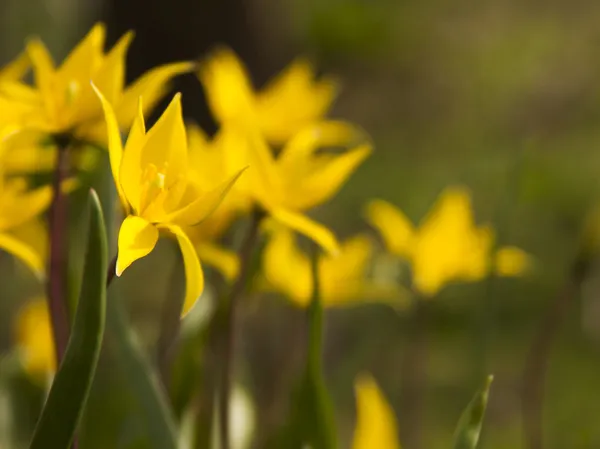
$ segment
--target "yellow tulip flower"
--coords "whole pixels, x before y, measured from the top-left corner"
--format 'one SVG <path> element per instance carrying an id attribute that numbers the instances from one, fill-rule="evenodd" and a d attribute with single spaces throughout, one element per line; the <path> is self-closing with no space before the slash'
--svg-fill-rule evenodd
<path id="1" fill-rule="evenodd" d="M 202 269 L 194 247 L 184 229 L 202 221 L 214 211 L 241 173 L 243 169 L 219 185 L 208 190 L 190 175 L 188 164 L 188 144 L 182 115 L 180 95 L 176 94 L 170 104 L 152 128 L 146 132 L 141 99 L 136 118 L 123 148 L 115 113 L 111 105 L 97 87 L 96 92 L 101 101 L 105 116 L 108 132 L 110 163 L 118 194 L 126 215 L 119 232 L 116 272 L 118 277 L 135 261 L 150 253 L 158 240 L 159 231 L 165 231 L 176 237 L 183 255 L 187 285 L 183 309 L 184 314 L 188 312 L 202 292 L 204 283 Z"/>
<path id="2" fill-rule="evenodd" d="M 357 414 L 357 418 L 352 445 L 352 449 L 400 449 L 401 447 L 399 440 L 394 410 L 388 403 L 373 378 L 370 375 L 364 374 L 358 377 L 355 381 L 355 387 Z"/>
<path id="3" fill-rule="evenodd" d="M 44 228 L 35 218 L 49 206 L 52 198 L 52 188 L 48 185 L 31 190 L 27 189 L 27 182 L 24 178 L 0 179 L 0 248 L 14 255 L 22 261 L 38 275 L 42 276 L 45 270 L 45 260 L 46 232 Z"/>
<path id="4" fill-rule="evenodd" d="M 56 369 L 56 363 L 50 319 L 47 302 L 44 298 L 38 298 L 29 302 L 19 310 L 15 325 L 15 338 L 19 356 L 22 364 L 25 371 L 33 381 L 40 383 L 44 383 L 49 377 L 53 375 Z"/>
<path id="5" fill-rule="evenodd" d="M 228 146 L 232 158 L 239 158 L 238 163 L 244 162 L 252 168 L 246 177 L 236 185 L 236 189 L 249 196 L 275 220 L 315 241 L 327 252 L 335 253 L 339 250 L 337 240 L 329 229 L 307 217 L 303 212 L 325 202 L 337 193 L 346 180 L 371 152 L 371 146 L 353 126 L 340 122 L 320 122 L 301 131 L 288 141 L 276 158 L 264 139 L 259 133 L 252 130 L 224 130 L 231 140 Z M 342 146 L 351 149 L 341 153 L 321 151 L 321 147 Z"/>
<path id="6" fill-rule="evenodd" d="M 321 299 L 325 307 L 343 306 L 376 300 L 401 302 L 402 296 L 396 287 L 389 285 L 383 285 L 368 278 L 369 264 L 373 256 L 373 248 L 370 239 L 364 235 L 356 235 L 342 243 L 338 256 L 322 255 L 318 262 Z M 263 271 L 267 287 L 283 293 L 301 307 L 308 307 L 313 291 L 313 281 L 310 258 L 298 248 L 293 234 L 289 229 L 275 225 L 270 232 L 269 240 L 263 252 Z"/>
<path id="7" fill-rule="evenodd" d="M 220 246 L 217 242 L 237 218 L 242 215 L 250 212 L 252 204 L 252 199 L 239 190 L 236 183 L 216 210 L 202 222 L 186 230 L 196 249 L 201 260 L 217 269 L 229 280 L 234 279 L 238 273 L 239 263 L 237 255 L 233 252 Z M 217 184 L 220 180 L 229 178 L 239 170 L 240 164 L 239 160 L 231 156 L 233 150 L 228 148 L 229 142 L 226 135 L 220 133 L 210 142 L 204 132 L 195 124 L 189 124 L 187 128 L 189 151 L 188 159 L 191 178 L 208 187 Z"/>
<path id="8" fill-rule="evenodd" d="M 104 24 L 97 24 L 71 52 L 60 66 L 56 67 L 45 45 L 38 39 L 31 39 L 25 49 L 31 62 L 34 76 L 34 86 L 18 81 L 0 83 L 0 102 L 3 108 L 8 107 L 10 111 L 7 120 L 11 120 L 16 127 L 34 129 L 53 135 L 68 133 L 83 141 L 104 142 L 106 131 L 101 109 L 90 86 L 90 80 L 107 96 L 108 101 L 114 105 L 118 122 L 121 128 L 129 127 L 135 118 L 138 99 L 142 95 L 145 99 L 145 112 L 155 104 L 166 92 L 165 85 L 175 75 L 191 70 L 194 66 L 189 63 L 166 64 L 149 71 L 128 88 L 124 87 L 126 53 L 133 36 L 131 32 L 124 35 L 108 53 L 104 53 L 105 29 Z"/>
<path id="9" fill-rule="evenodd" d="M 223 124 L 232 123 L 251 123 L 259 128 L 270 144 L 282 145 L 300 130 L 324 117 L 332 105 L 338 89 L 336 82 L 329 78 L 315 80 L 315 71 L 309 62 L 303 59 L 297 60 L 259 92 L 254 89 L 245 68 L 234 52 L 226 48 L 220 48 L 211 55 L 200 68 L 199 77 L 205 88 L 209 104 L 217 121 Z"/>
<path id="10" fill-rule="evenodd" d="M 514 247 L 499 248 L 492 261 L 492 250 L 495 237 L 493 230 L 488 226 L 477 227 L 474 222 L 469 192 L 461 187 L 452 187 L 446 189 L 416 230 L 402 212 L 389 203 L 382 200 L 374 200 L 367 207 L 367 218 L 373 226 L 379 230 L 389 251 L 409 261 L 412 267 L 413 287 L 424 296 L 433 296 L 445 285 L 454 280 L 467 281 L 476 281 L 485 277 L 493 268 L 499 276 L 517 276 L 523 274 L 530 266 L 531 261 L 528 255 L 518 248 Z"/>

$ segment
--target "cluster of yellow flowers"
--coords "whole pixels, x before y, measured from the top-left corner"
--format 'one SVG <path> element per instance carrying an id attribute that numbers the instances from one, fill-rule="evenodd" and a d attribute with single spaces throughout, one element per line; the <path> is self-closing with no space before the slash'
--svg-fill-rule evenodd
<path id="1" fill-rule="evenodd" d="M 188 62 L 172 63 L 151 70 L 129 86 L 125 86 L 125 58 L 133 33 L 125 34 L 109 52 L 104 51 L 105 27 L 97 24 L 58 67 L 45 47 L 37 38 L 28 42 L 25 52 L 0 72 L 0 247 L 21 259 L 37 273 L 44 275 L 47 235 L 39 216 L 52 202 L 51 186 L 29 188 L 28 173 L 52 170 L 65 139 L 82 152 L 87 146 L 108 147 L 112 173 L 124 216 L 118 235 L 117 276 L 153 250 L 161 233 L 176 238 L 183 256 L 187 289 L 182 314 L 186 314 L 202 294 L 204 283 L 201 261 L 216 267 L 229 281 L 236 278 L 241 267 L 236 254 L 218 242 L 237 219 L 258 212 L 267 218 L 263 227 L 268 239 L 264 252 L 260 286 L 283 293 L 300 306 L 307 306 L 313 287 L 309 257 L 297 246 L 295 232 L 316 242 L 324 252 L 318 263 L 324 306 L 336 306 L 368 300 L 402 302 L 400 287 L 375 281 L 368 271 L 377 250 L 368 234 L 357 235 L 340 244 L 330 229 L 308 217 L 306 211 L 331 199 L 372 150 L 367 134 L 353 124 L 326 118 L 338 91 L 338 84 L 330 78 L 317 79 L 309 62 L 299 59 L 261 90 L 255 90 L 243 65 L 232 51 L 221 47 L 198 65 Z M 494 235 L 491 227 L 475 225 L 468 191 L 458 186 L 445 189 L 436 205 L 417 230 L 394 205 L 375 199 L 366 208 L 367 219 L 381 234 L 390 253 L 409 262 L 412 268 L 412 289 L 423 296 L 432 296 L 451 281 L 477 281 L 494 271 L 501 275 L 518 275 L 529 269 L 529 256 L 514 246 L 494 250 Z M 355 448 L 398 447 L 393 414 L 370 376 L 362 376 L 356 384 L 359 409 Z M 216 135 L 210 138 L 195 124 L 184 123 L 180 94 L 175 95 L 154 126 L 146 130 L 145 117 L 167 92 L 170 79 L 185 72 L 196 72 L 206 92 L 210 108 L 220 126 Z M 47 315 L 41 301 L 26 308 L 17 328 L 26 366 L 32 373 L 47 372 L 55 366 L 52 348 L 40 342 L 50 341 Z M 73 162 L 88 170 L 94 169 L 94 158 L 83 157 Z M 30 69 L 33 73 L 33 83 L 23 80 Z M 120 134 L 128 131 L 125 143 Z"/>

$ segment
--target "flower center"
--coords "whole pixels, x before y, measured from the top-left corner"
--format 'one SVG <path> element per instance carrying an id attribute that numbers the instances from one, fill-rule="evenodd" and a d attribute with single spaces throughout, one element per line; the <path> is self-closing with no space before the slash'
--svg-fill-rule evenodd
<path id="1" fill-rule="evenodd" d="M 166 171 L 169 166 L 165 163 L 163 167 L 159 170 L 155 164 L 151 163 L 146 166 L 142 176 L 142 188 L 140 200 L 140 213 L 143 213 L 151 204 L 155 202 L 161 197 L 164 199 L 164 195 L 168 189 L 167 188 L 165 183 L 166 179 Z"/>

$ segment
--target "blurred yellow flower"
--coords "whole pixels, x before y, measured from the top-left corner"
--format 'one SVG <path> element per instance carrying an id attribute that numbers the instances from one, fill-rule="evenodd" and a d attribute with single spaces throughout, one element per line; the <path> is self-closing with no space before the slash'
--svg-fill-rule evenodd
<path id="1" fill-rule="evenodd" d="M 258 127 L 270 144 L 281 145 L 306 126 L 313 124 L 325 116 L 334 101 L 338 89 L 337 83 L 328 77 L 317 81 L 314 69 L 307 60 L 299 59 L 294 62 L 259 92 L 255 91 L 246 69 L 233 51 L 227 48 L 219 48 L 204 62 L 199 72 L 199 77 L 205 88 L 209 104 L 217 121 L 223 124 L 242 123 Z"/>
<path id="2" fill-rule="evenodd" d="M 60 66 L 56 67 L 45 45 L 38 39 L 31 39 L 25 48 L 32 65 L 34 77 L 34 87 L 18 80 L 0 83 L 0 102 L 4 108 L 8 107 L 10 112 L 3 120 L 10 120 L 18 128 L 36 129 L 51 134 L 71 133 L 82 141 L 105 142 L 106 131 L 101 110 L 90 86 L 90 80 L 103 92 L 115 107 L 118 123 L 121 128 L 129 127 L 135 118 L 138 98 L 144 96 L 147 109 L 152 107 L 166 92 L 165 85 L 173 76 L 192 69 L 193 65 L 189 63 L 168 64 L 151 70 L 129 87 L 124 88 L 126 52 L 133 36 L 132 32 L 125 34 L 108 53 L 104 53 L 105 29 L 104 24 L 97 24 L 73 50 Z"/>
<path id="3" fill-rule="evenodd" d="M 121 139 L 116 117 L 111 105 L 101 92 L 96 89 L 104 110 L 108 130 L 109 152 L 111 167 L 118 194 L 125 211 L 126 217 L 121 226 L 118 238 L 118 257 L 116 271 L 118 277 L 132 263 L 150 253 L 158 240 L 160 230 L 166 231 L 176 237 L 183 255 L 187 285 L 183 309 L 183 314 L 188 312 L 202 292 L 204 284 L 201 266 L 193 245 L 183 228 L 193 226 L 208 217 L 217 207 L 243 170 L 239 171 L 224 182 L 220 180 L 220 184 L 208 190 L 190 175 L 188 164 L 188 145 L 182 115 L 180 95 L 176 95 L 153 127 L 146 133 L 141 98 L 138 111 L 124 148 Z"/>
<path id="4" fill-rule="evenodd" d="M 236 218 L 251 211 L 252 200 L 237 188 L 238 181 L 231 189 L 217 209 L 201 223 L 186 229 L 188 234 L 194 245 L 200 259 L 219 270 L 229 281 L 236 277 L 240 265 L 236 253 L 219 246 L 218 241 Z M 220 180 L 229 178 L 236 173 L 241 165 L 238 158 L 232 156 L 233 149 L 227 147 L 229 141 L 224 133 L 220 133 L 210 141 L 201 129 L 196 124 L 189 124 L 187 129 L 189 152 L 188 158 L 190 177 L 200 184 L 208 187 L 217 184 Z"/>
<path id="5" fill-rule="evenodd" d="M 25 131 L 16 133 L 4 139 L 0 144 L 0 165 L 7 176 L 16 176 L 55 171 L 58 146 L 45 135 L 37 131 Z M 71 165 L 81 171 L 88 172 L 94 169 L 100 156 L 97 147 L 85 146 L 72 153 L 70 159 Z"/>
<path id="6" fill-rule="evenodd" d="M 15 325 L 15 338 L 18 351 L 21 362 L 26 372 L 32 380 L 42 383 L 46 381 L 56 370 L 56 363 L 53 342 L 52 332 L 47 302 L 44 298 L 38 298 L 29 302 L 19 310 Z"/>
<path id="7" fill-rule="evenodd" d="M 445 190 L 417 230 L 401 211 L 389 203 L 382 200 L 374 200 L 367 206 L 367 218 L 373 226 L 379 230 L 390 252 L 408 260 L 411 264 L 413 276 L 413 285 L 418 292 L 425 296 L 435 295 L 443 286 L 454 280 L 467 281 L 476 281 L 485 277 L 492 269 L 502 276 L 517 276 L 523 274 L 530 266 L 531 262 L 529 256 L 517 247 L 500 248 L 492 261 L 492 251 L 495 237 L 493 229 L 488 226 L 477 227 L 474 222 L 469 191 L 460 187 L 450 187 Z"/>
<path id="8" fill-rule="evenodd" d="M 277 221 L 294 230 L 309 237 L 330 253 L 338 252 L 338 244 L 332 232 L 322 225 L 309 218 L 303 213 L 309 209 L 325 202 L 337 193 L 347 179 L 371 152 L 371 146 L 357 129 L 351 125 L 341 122 L 320 122 L 301 131 L 288 141 L 276 159 L 261 134 L 250 129 L 231 128 L 223 130 L 229 140 L 227 147 L 230 157 L 238 158 L 237 164 L 245 163 L 251 167 L 248 174 L 235 186 L 241 193 L 253 199 Z M 349 148 L 344 152 L 328 152 L 321 149 L 333 146 Z"/>
<path id="9" fill-rule="evenodd" d="M 400 449 L 400 445 L 394 410 L 388 403 L 372 377 L 366 374 L 362 374 L 355 381 L 355 389 L 357 408 L 357 420 L 353 438 L 352 449 L 372 449 L 376 448 L 387 449 Z"/>
<path id="10" fill-rule="evenodd" d="M 38 276 L 42 276 L 45 270 L 45 261 L 46 231 L 43 225 L 35 218 L 50 205 L 52 197 L 52 189 L 49 185 L 29 190 L 27 181 L 23 178 L 15 178 L 5 179 L 0 178 L 0 248 L 16 256 L 35 272 Z"/>
<path id="11" fill-rule="evenodd" d="M 373 255 L 372 243 L 366 235 L 355 235 L 341 244 L 339 254 L 335 256 L 325 254 L 320 257 L 318 264 L 319 269 L 320 293 L 325 307 L 343 306 L 372 301 L 401 302 L 402 296 L 398 289 L 389 284 L 383 285 L 368 278 L 369 264 Z M 263 252 L 263 272 L 267 287 L 283 293 L 301 307 L 305 307 L 309 305 L 313 291 L 313 280 L 311 270 L 311 262 L 308 256 L 299 249 L 295 241 L 295 237 L 291 231 L 279 225 L 271 226 L 269 240 Z"/>

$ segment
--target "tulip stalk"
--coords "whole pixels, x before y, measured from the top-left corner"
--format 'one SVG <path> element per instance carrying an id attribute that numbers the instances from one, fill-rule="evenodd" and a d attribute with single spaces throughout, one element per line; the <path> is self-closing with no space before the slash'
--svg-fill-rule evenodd
<path id="1" fill-rule="evenodd" d="M 53 196 L 49 215 L 50 241 L 50 251 L 48 273 L 47 293 L 57 364 L 62 360 L 68 343 L 70 330 L 66 299 L 65 278 L 65 269 L 67 265 L 67 254 L 65 242 L 68 215 L 66 196 L 62 190 L 62 186 L 68 174 L 69 156 L 69 144 L 57 139 L 57 157 L 52 184 Z"/>
<path id="2" fill-rule="evenodd" d="M 231 289 L 223 310 L 222 320 L 222 340 L 220 344 L 220 376 L 218 388 L 219 438 L 222 449 L 231 449 L 230 434 L 230 408 L 235 349 L 236 329 L 236 314 L 238 302 L 244 291 L 250 277 L 250 268 L 252 257 L 257 241 L 259 227 L 264 215 L 263 211 L 257 210 L 252 215 L 248 229 L 240 249 L 240 268 L 239 273 Z"/>

